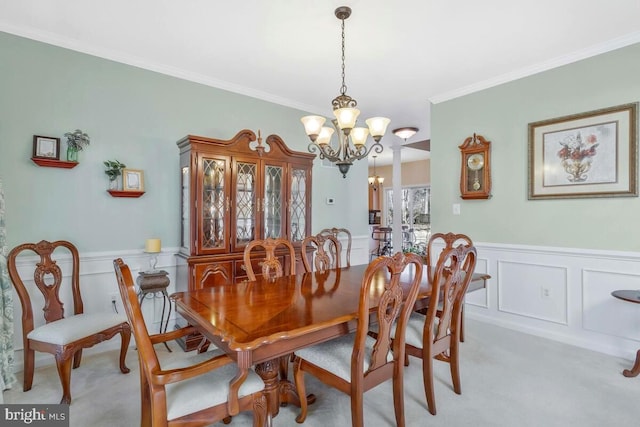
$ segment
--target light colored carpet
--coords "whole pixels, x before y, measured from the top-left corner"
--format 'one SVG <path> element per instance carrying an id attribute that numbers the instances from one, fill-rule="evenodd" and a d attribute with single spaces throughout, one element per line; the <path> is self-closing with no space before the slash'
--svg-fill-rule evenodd
<path id="1" fill-rule="evenodd" d="M 452 392 L 448 365 L 435 360 L 437 416 L 428 414 L 423 390 L 420 361 L 413 358 L 405 373 L 405 410 L 408 427 L 421 425 L 454 427 L 459 426 L 499 427 L 640 426 L 640 378 L 624 378 L 620 372 L 633 362 L 467 319 L 467 341 L 461 345 L 462 396 Z M 127 362 L 132 371 L 125 376 L 117 369 L 117 351 L 85 357 L 81 366 L 72 372 L 72 404 L 70 408 L 70 425 L 74 427 L 139 426 L 139 372 L 136 350 L 130 349 Z M 305 426 L 350 426 L 350 407 L 349 398 L 307 376 L 307 391 L 316 394 L 318 400 L 310 407 Z M 5 403 L 59 403 L 61 391 L 55 366 L 36 369 L 32 391 L 22 392 L 21 384 L 4 393 Z M 365 394 L 365 424 L 371 426 L 395 426 L 391 387 L 391 383 L 385 383 Z M 297 407 L 289 406 L 280 409 L 273 426 L 296 426 Z M 162 345 L 156 347 L 162 360 L 186 356 L 175 343 L 170 343 L 174 353 L 168 353 Z M 233 418 L 231 426 L 251 426 L 250 414 L 241 414 Z"/>

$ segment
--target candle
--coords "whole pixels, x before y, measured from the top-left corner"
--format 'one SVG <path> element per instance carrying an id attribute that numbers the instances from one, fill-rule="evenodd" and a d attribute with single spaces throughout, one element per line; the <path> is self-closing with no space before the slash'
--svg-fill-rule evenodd
<path id="1" fill-rule="evenodd" d="M 145 243 L 145 252 L 150 253 L 157 253 L 161 252 L 161 239 L 147 239 Z"/>

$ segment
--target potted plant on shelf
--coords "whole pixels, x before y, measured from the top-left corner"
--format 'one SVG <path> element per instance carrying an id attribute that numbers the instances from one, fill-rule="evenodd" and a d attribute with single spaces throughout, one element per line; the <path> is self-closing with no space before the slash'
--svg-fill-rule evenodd
<path id="1" fill-rule="evenodd" d="M 121 163 L 117 160 L 108 160 L 103 162 L 106 168 L 105 173 L 109 178 L 109 190 L 119 190 L 120 186 L 118 178 L 122 175 L 122 170 L 127 167 L 125 164 Z"/>
<path id="2" fill-rule="evenodd" d="M 67 138 L 67 161 L 78 162 L 78 151 L 81 151 L 85 146 L 89 145 L 90 141 L 90 137 L 85 133 L 79 129 L 77 129 L 73 132 L 68 132 L 63 135 Z"/>

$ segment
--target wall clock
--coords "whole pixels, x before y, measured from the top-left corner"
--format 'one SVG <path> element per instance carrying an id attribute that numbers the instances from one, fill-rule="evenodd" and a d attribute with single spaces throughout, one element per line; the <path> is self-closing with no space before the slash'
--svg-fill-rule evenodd
<path id="1" fill-rule="evenodd" d="M 473 136 L 466 138 L 463 144 L 459 146 L 461 153 L 462 160 L 461 165 L 461 171 L 460 190 L 462 199 L 487 199 L 491 197 L 490 159 L 490 141 L 486 141 L 483 136 L 474 134 Z"/>

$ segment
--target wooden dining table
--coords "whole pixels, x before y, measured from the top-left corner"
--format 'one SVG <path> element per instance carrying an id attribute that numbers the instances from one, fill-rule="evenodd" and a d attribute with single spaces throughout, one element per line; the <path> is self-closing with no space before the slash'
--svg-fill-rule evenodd
<path id="1" fill-rule="evenodd" d="M 269 412 L 272 417 L 277 416 L 279 406 L 289 403 L 299 405 L 299 397 L 293 383 L 279 373 L 281 359 L 302 348 L 332 339 L 356 330 L 360 287 L 367 263 L 320 273 L 307 273 L 270 279 L 260 276 L 257 280 L 226 284 L 194 291 L 180 292 L 173 295 L 177 312 L 214 344 L 225 352 L 237 362 L 239 374 L 230 382 L 231 390 L 238 390 L 247 371 L 253 367 L 264 380 Z M 423 279 L 415 309 L 426 308 L 432 288 L 427 279 L 426 269 L 423 269 Z M 371 306 L 374 311 L 384 288 L 385 277 L 378 276 L 372 289 Z M 468 292 L 483 288 L 490 276 L 482 273 L 474 273 Z M 407 267 L 401 276 L 401 283 L 408 285 L 415 272 L 415 268 Z M 237 402 L 231 399 L 230 410 L 237 411 Z"/>

